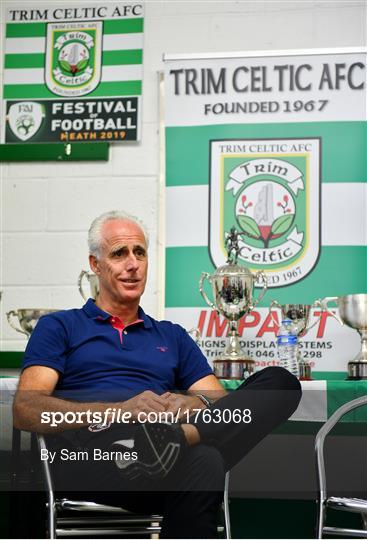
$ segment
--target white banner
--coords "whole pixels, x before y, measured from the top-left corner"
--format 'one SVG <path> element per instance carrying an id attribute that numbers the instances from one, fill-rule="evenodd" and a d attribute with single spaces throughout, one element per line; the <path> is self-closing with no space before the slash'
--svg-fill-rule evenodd
<path id="1" fill-rule="evenodd" d="M 324 51 L 294 51 L 292 55 L 279 52 L 279 56 L 272 56 L 268 53 L 243 53 L 243 58 L 219 58 L 170 60 L 169 55 L 166 60 L 166 73 L 167 95 L 171 97 L 166 104 L 166 126 L 184 126 L 243 123 L 302 122 L 346 121 L 359 120 L 366 115 L 366 102 L 365 95 L 367 52 L 328 53 Z"/>
<path id="2" fill-rule="evenodd" d="M 303 358 L 309 362 L 313 371 L 347 371 L 347 363 L 359 353 L 361 342 L 358 332 L 347 326 L 341 326 L 331 314 L 323 313 L 320 318 L 320 311 L 316 309 L 310 319 L 310 326 L 316 321 L 320 321 L 298 342 Z M 239 330 L 241 346 L 245 354 L 255 361 L 257 369 L 278 365 L 276 341 L 276 332 L 277 328 L 272 319 L 267 308 L 257 308 L 244 318 L 240 319 Z M 194 320 L 196 327 L 201 331 L 200 347 L 210 364 L 223 352 L 227 344 L 227 334 L 228 324 L 225 318 L 210 309 L 190 308 L 166 308 L 166 318 L 180 324 L 188 330 L 192 329 Z M 276 309 L 272 316 L 277 317 Z M 337 310 L 332 310 L 334 314 L 338 314 Z"/>

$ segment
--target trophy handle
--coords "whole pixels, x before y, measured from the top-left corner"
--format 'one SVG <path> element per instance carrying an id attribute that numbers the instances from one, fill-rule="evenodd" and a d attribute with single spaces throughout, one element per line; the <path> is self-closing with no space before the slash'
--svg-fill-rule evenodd
<path id="1" fill-rule="evenodd" d="M 269 310 L 269 312 L 271 319 L 276 326 L 279 326 L 279 322 L 278 320 L 277 322 L 272 313 L 272 309 L 275 308 L 277 308 L 281 310 L 281 306 L 278 301 L 274 300 L 270 303 Z"/>
<path id="2" fill-rule="evenodd" d="M 29 335 L 29 334 L 23 330 L 13 324 L 11 317 L 17 317 L 17 315 L 16 311 L 12 310 L 6 313 L 6 314 L 8 322 L 11 327 L 18 332 L 26 335 L 28 339 Z"/>
<path id="3" fill-rule="evenodd" d="M 205 279 L 209 279 L 210 274 L 206 272 L 202 272 L 201 279 L 200 277 L 199 284 L 199 290 L 206 303 L 207 303 L 210 308 L 216 311 L 217 311 L 217 309 L 214 303 L 210 301 L 210 300 L 205 292 L 203 288 L 203 284 L 205 280 Z"/>
<path id="4" fill-rule="evenodd" d="M 326 297 L 322 299 L 318 299 L 315 303 L 317 302 L 320 307 L 325 311 L 335 318 L 343 327 L 344 323 L 341 318 L 336 315 L 330 311 L 328 304 L 330 302 L 334 302 L 337 304 L 338 297 L 334 296 L 335 297 Z"/>
<path id="5" fill-rule="evenodd" d="M 88 272 L 84 270 L 82 270 L 78 278 L 78 288 L 81 295 L 84 300 L 87 301 L 88 299 L 85 295 L 83 290 L 82 283 L 84 276 L 88 276 Z"/>
<path id="6" fill-rule="evenodd" d="M 263 282 L 263 288 L 257 299 L 253 304 L 252 308 L 251 309 L 255 308 L 261 300 L 267 291 L 268 283 L 266 274 L 262 271 L 258 271 L 255 275 L 255 281 L 259 281 L 259 278 L 261 278 Z"/>
<path id="7" fill-rule="evenodd" d="M 320 308 L 320 314 L 314 323 L 313 323 L 305 328 L 302 334 L 302 336 L 304 335 L 311 329 L 318 324 L 321 318 L 323 311 L 326 311 L 332 314 L 335 318 L 339 319 L 324 306 L 321 300 L 322 299 L 318 299 L 311 305 L 311 309 Z"/>

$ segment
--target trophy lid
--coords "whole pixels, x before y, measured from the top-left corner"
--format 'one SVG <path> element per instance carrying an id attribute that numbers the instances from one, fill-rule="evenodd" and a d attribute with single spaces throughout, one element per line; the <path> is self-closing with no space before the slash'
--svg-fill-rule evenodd
<path id="1" fill-rule="evenodd" d="M 217 268 L 213 275 L 218 276 L 231 275 L 240 276 L 244 276 L 253 277 L 253 275 L 250 270 L 246 267 L 232 262 L 230 262 Z"/>

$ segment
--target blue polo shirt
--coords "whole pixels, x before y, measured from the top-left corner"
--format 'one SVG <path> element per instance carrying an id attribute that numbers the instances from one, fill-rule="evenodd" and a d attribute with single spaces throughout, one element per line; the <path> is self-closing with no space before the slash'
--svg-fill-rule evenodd
<path id="1" fill-rule="evenodd" d="M 90 298 L 82 309 L 65 310 L 43 316 L 37 324 L 28 342 L 23 361 L 23 368 L 35 365 L 46 366 L 56 370 L 61 374 L 56 389 L 56 395 L 81 401 L 122 401 L 146 390 L 161 394 L 167 391 L 186 390 L 194 383 L 204 377 L 213 373 L 206 359 L 196 344 L 182 327 L 169 321 L 158 321 L 147 315 L 139 308 L 137 321 L 124 327 L 123 322 L 98 308 Z"/>

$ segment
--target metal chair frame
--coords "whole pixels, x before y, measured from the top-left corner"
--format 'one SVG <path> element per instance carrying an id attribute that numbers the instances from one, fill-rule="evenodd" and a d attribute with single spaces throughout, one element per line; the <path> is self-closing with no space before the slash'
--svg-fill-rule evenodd
<path id="1" fill-rule="evenodd" d="M 367 404 L 367 396 L 363 396 L 347 403 L 338 408 L 322 427 L 317 434 L 315 444 L 316 461 L 318 488 L 318 505 L 317 528 L 317 539 L 323 538 L 323 533 L 342 536 L 349 536 L 363 538 L 367 538 L 367 500 L 354 498 L 340 497 L 327 497 L 326 478 L 324 452 L 324 443 L 326 437 L 341 418 L 349 412 L 362 406 Z M 337 527 L 331 527 L 325 526 L 326 512 L 327 508 L 342 510 L 361 514 L 365 529 L 352 529 Z"/>
<path id="2" fill-rule="evenodd" d="M 122 508 L 85 501 L 55 498 L 52 476 L 48 460 L 42 460 L 42 466 L 47 494 L 47 518 L 49 538 L 53 540 L 61 537 L 88 537 L 104 535 L 113 536 L 126 534 L 139 536 L 148 534 L 152 538 L 158 538 L 161 527 L 162 516 L 158 515 L 144 516 L 134 514 Z M 231 533 L 229 503 L 229 472 L 227 472 L 225 478 L 223 507 L 224 517 L 224 527 L 218 527 L 218 532 L 226 531 L 225 539 L 231 539 Z M 61 517 L 57 514 L 65 510 L 75 512 L 91 513 L 95 516 L 79 517 Z M 42 434 L 37 434 L 39 451 L 47 449 L 45 438 Z M 91 527 L 86 528 L 89 524 Z"/>

